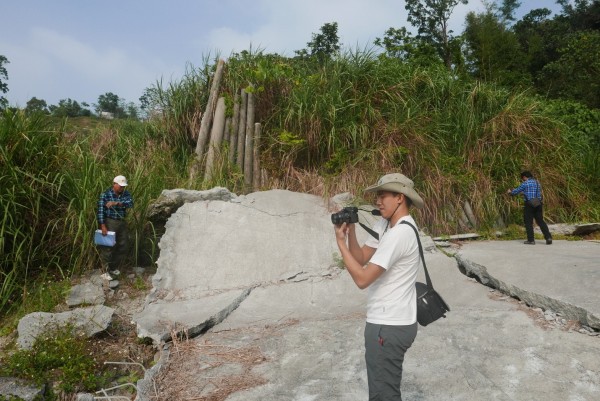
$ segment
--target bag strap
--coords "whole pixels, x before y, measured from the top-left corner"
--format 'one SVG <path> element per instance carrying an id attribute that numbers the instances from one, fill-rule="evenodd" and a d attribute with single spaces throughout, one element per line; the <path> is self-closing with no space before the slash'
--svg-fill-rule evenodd
<path id="1" fill-rule="evenodd" d="M 365 230 L 372 236 L 376 239 L 379 240 L 379 234 L 361 222 L 359 220 L 359 225 Z"/>
<path id="2" fill-rule="evenodd" d="M 416 228 L 414 225 L 407 221 L 404 220 L 399 223 L 401 224 L 405 224 L 411 227 L 415 233 L 416 234 L 419 250 L 420 257 L 421 259 L 425 274 L 427 287 L 433 290 L 433 286 L 426 266 L 423 249 L 421 244 L 420 237 Z"/>

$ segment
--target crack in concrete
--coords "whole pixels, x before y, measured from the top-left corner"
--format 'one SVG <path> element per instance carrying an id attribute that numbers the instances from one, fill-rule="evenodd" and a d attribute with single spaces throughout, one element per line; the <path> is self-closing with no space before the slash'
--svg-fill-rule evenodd
<path id="1" fill-rule="evenodd" d="M 583 308 L 569 303 L 552 298 L 548 296 L 525 290 L 513 285 L 504 282 L 490 275 L 485 266 L 475 263 L 456 254 L 454 257 L 457 261 L 458 267 L 462 274 L 474 278 L 482 284 L 500 291 L 505 294 L 523 301 L 529 306 L 538 307 L 544 310 L 550 310 L 561 313 L 565 317 L 570 320 L 576 320 L 581 323 L 597 330 L 600 329 L 600 318 Z"/>
<path id="2" fill-rule="evenodd" d="M 238 308 L 241 304 L 250 294 L 255 287 L 249 287 L 236 298 L 228 306 L 198 325 L 182 330 L 177 331 L 174 333 L 169 333 L 162 336 L 160 341 L 169 342 L 173 340 L 173 334 L 180 339 L 191 339 L 203 334 L 210 329 L 224 321 L 230 314 Z"/>

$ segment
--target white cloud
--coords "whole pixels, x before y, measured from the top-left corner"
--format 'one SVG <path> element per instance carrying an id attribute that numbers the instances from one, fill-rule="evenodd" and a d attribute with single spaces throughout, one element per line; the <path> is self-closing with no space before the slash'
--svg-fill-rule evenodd
<path id="1" fill-rule="evenodd" d="M 210 48 L 219 49 L 226 53 L 230 48 L 237 52 L 248 48 L 251 43 L 254 48 L 264 48 L 268 52 L 275 52 L 292 56 L 295 50 L 303 49 L 312 37 L 312 33 L 318 33 L 325 23 L 337 22 L 339 39 L 345 47 L 354 48 L 358 43 L 361 47 L 371 44 L 376 37 L 382 36 L 389 26 L 401 26 L 406 24 L 406 14 L 402 1 L 394 0 L 310 0 L 287 2 L 272 0 L 260 0 L 253 5 L 261 9 L 263 18 L 261 23 L 246 30 L 232 26 L 215 28 L 206 36 Z"/>
<path id="2" fill-rule="evenodd" d="M 167 65 L 154 59 L 149 63 L 131 55 L 127 51 L 108 44 L 100 46 L 94 46 L 53 30 L 36 27 L 31 29 L 29 37 L 23 44 L 10 46 L 7 57 L 9 58 L 11 70 L 8 81 L 10 90 L 7 96 L 11 103 L 18 103 L 21 107 L 33 96 L 45 100 L 50 104 L 56 104 L 61 99 L 70 98 L 74 100 L 95 103 L 99 95 L 108 92 L 112 92 L 129 101 L 137 102 L 145 87 L 149 86 L 159 77 L 155 71 L 164 71 Z"/>

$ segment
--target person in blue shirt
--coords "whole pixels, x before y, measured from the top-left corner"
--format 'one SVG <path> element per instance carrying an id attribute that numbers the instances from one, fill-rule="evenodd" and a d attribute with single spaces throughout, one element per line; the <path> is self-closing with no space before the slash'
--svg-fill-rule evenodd
<path id="1" fill-rule="evenodd" d="M 116 236 L 116 243 L 113 247 L 99 246 L 99 251 L 102 261 L 103 269 L 108 272 L 116 270 L 123 262 L 128 250 L 129 235 L 126 220 L 127 210 L 133 207 L 134 203 L 130 193 L 125 189 L 128 184 L 126 177 L 119 175 L 114 178 L 112 186 L 101 194 L 98 201 L 97 214 L 97 219 L 102 235 L 106 236 L 109 230 L 115 232 Z"/>
<path id="2" fill-rule="evenodd" d="M 533 226 L 534 218 L 540 229 L 548 245 L 552 244 L 552 237 L 547 225 L 543 218 L 542 189 L 538 181 L 534 179 L 530 171 L 522 171 L 521 176 L 522 182 L 520 186 L 514 189 L 510 189 L 506 192 L 513 196 L 517 195 L 521 193 L 524 195 L 524 223 L 527 235 L 527 239 L 523 244 L 531 245 L 535 245 Z"/>

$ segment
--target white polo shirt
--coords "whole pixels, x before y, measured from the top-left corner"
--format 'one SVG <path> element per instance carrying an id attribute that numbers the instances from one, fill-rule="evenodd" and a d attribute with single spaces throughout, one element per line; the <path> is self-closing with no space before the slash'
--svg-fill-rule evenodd
<path id="1" fill-rule="evenodd" d="M 377 249 L 369 262 L 380 266 L 386 270 L 378 279 L 369 286 L 367 309 L 367 322 L 375 324 L 396 325 L 410 325 L 416 322 L 416 294 L 415 283 L 420 262 L 420 258 L 416 234 L 411 227 L 400 222 L 405 220 L 416 226 L 415 220 L 409 215 L 401 218 L 394 227 L 389 228 L 384 232 L 388 220 L 382 219 L 377 222 L 373 228 L 379 235 L 379 241 L 370 236 L 365 245 Z"/>

